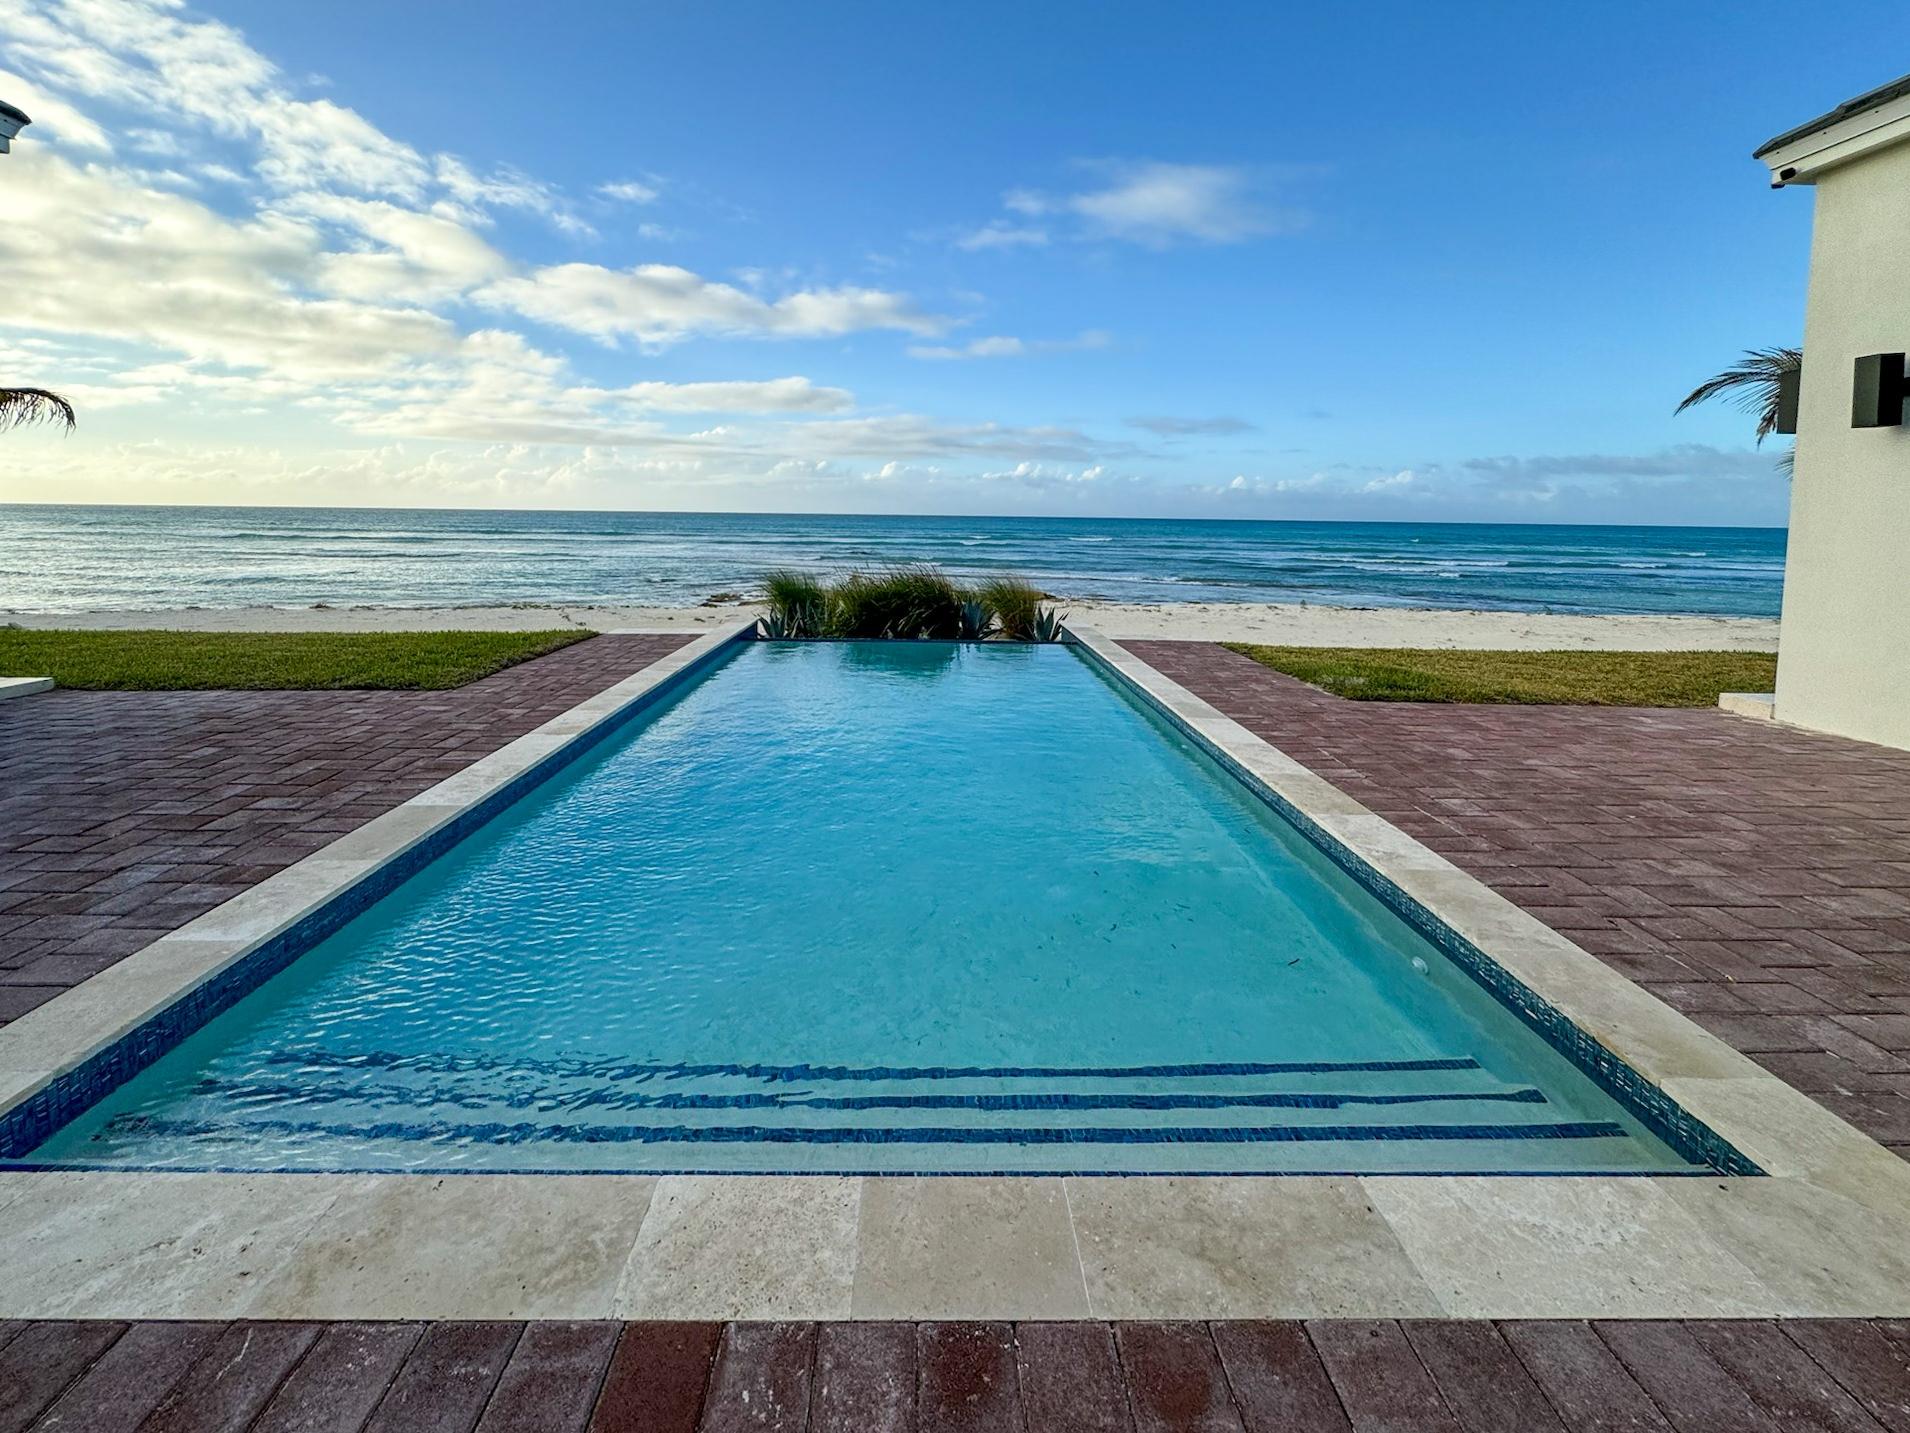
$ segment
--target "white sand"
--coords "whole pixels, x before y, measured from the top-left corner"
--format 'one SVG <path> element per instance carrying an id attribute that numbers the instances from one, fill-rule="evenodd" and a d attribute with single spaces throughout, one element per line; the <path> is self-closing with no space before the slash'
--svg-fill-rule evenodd
<path id="1" fill-rule="evenodd" d="M 1311 605 L 1198 603 L 1157 605 L 1062 602 L 1058 604 L 1075 622 L 1097 628 L 1110 637 L 1249 641 L 1297 645 L 1500 649 L 1717 650 L 1776 650 L 1779 630 L 1776 620 L 1678 616 L 1584 616 L 1427 609 L 1351 608 Z M 699 630 L 736 621 L 757 609 L 735 605 L 695 608 L 521 605 L 505 607 L 400 608 L 363 606 L 297 608 L 189 609 L 38 614 L 0 613 L 0 621 L 35 628 L 156 628 L 209 631 L 529 630 L 573 626 L 603 631 Z"/>

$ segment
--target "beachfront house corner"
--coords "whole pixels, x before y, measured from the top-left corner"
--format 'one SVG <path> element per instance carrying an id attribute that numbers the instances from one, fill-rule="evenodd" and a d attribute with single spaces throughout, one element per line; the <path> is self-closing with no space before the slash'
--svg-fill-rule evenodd
<path id="1" fill-rule="evenodd" d="M 1816 196 L 1775 710 L 1784 722 L 1910 749 L 1910 430 L 1904 426 L 1905 354 L 1910 348 L 1910 104 L 1909 75 L 1774 138 L 1756 151 L 1778 187 L 1814 185 Z"/>

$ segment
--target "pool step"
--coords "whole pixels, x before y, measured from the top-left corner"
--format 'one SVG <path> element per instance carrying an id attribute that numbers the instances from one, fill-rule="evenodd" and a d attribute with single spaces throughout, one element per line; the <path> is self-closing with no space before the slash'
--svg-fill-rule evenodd
<path id="1" fill-rule="evenodd" d="M 1630 1131 L 1614 1121 L 1572 1118 L 1531 1085 L 1505 1085 L 1472 1058 L 1217 1062 L 1115 1066 L 933 1066 L 648 1062 L 585 1056 L 527 1057 L 445 1052 L 344 1052 L 307 1048 L 277 1052 L 245 1077 L 207 1075 L 163 1112 L 125 1111 L 108 1120 L 98 1137 L 117 1148 L 236 1150 L 256 1144 L 295 1150 L 351 1148 L 408 1151 L 421 1162 L 471 1160 L 479 1150 L 513 1146 L 550 1151 L 528 1159 L 562 1167 L 568 1150 L 682 1146 L 721 1151 L 792 1147 L 893 1149 L 973 1145 L 992 1149 L 1143 1146 L 1375 1145 L 1395 1140 L 1448 1144 L 1624 1140 Z M 583 1156 L 594 1168 L 618 1157 Z"/>

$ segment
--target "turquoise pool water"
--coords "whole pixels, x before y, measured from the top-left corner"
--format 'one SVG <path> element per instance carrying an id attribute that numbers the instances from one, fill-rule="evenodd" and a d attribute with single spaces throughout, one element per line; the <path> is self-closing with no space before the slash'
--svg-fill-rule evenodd
<path id="1" fill-rule="evenodd" d="M 37 1164 L 270 1170 L 1157 1171 L 1675 1171 L 1695 1168 L 1232 778 L 1071 647 L 752 643 L 553 777 L 74 1121 L 28 1157 Z"/>

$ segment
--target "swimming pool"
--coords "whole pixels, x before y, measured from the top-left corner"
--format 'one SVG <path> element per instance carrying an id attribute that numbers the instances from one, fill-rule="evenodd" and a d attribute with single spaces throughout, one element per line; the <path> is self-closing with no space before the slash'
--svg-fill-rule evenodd
<path id="1" fill-rule="evenodd" d="M 745 642 L 546 780 L 46 1140 L 25 1162 L 58 1167 L 358 1171 L 1081 1172 L 1700 1172 L 1709 1166 L 1643 1107 L 1616 1097 L 1093 659 L 1070 645 Z"/>

